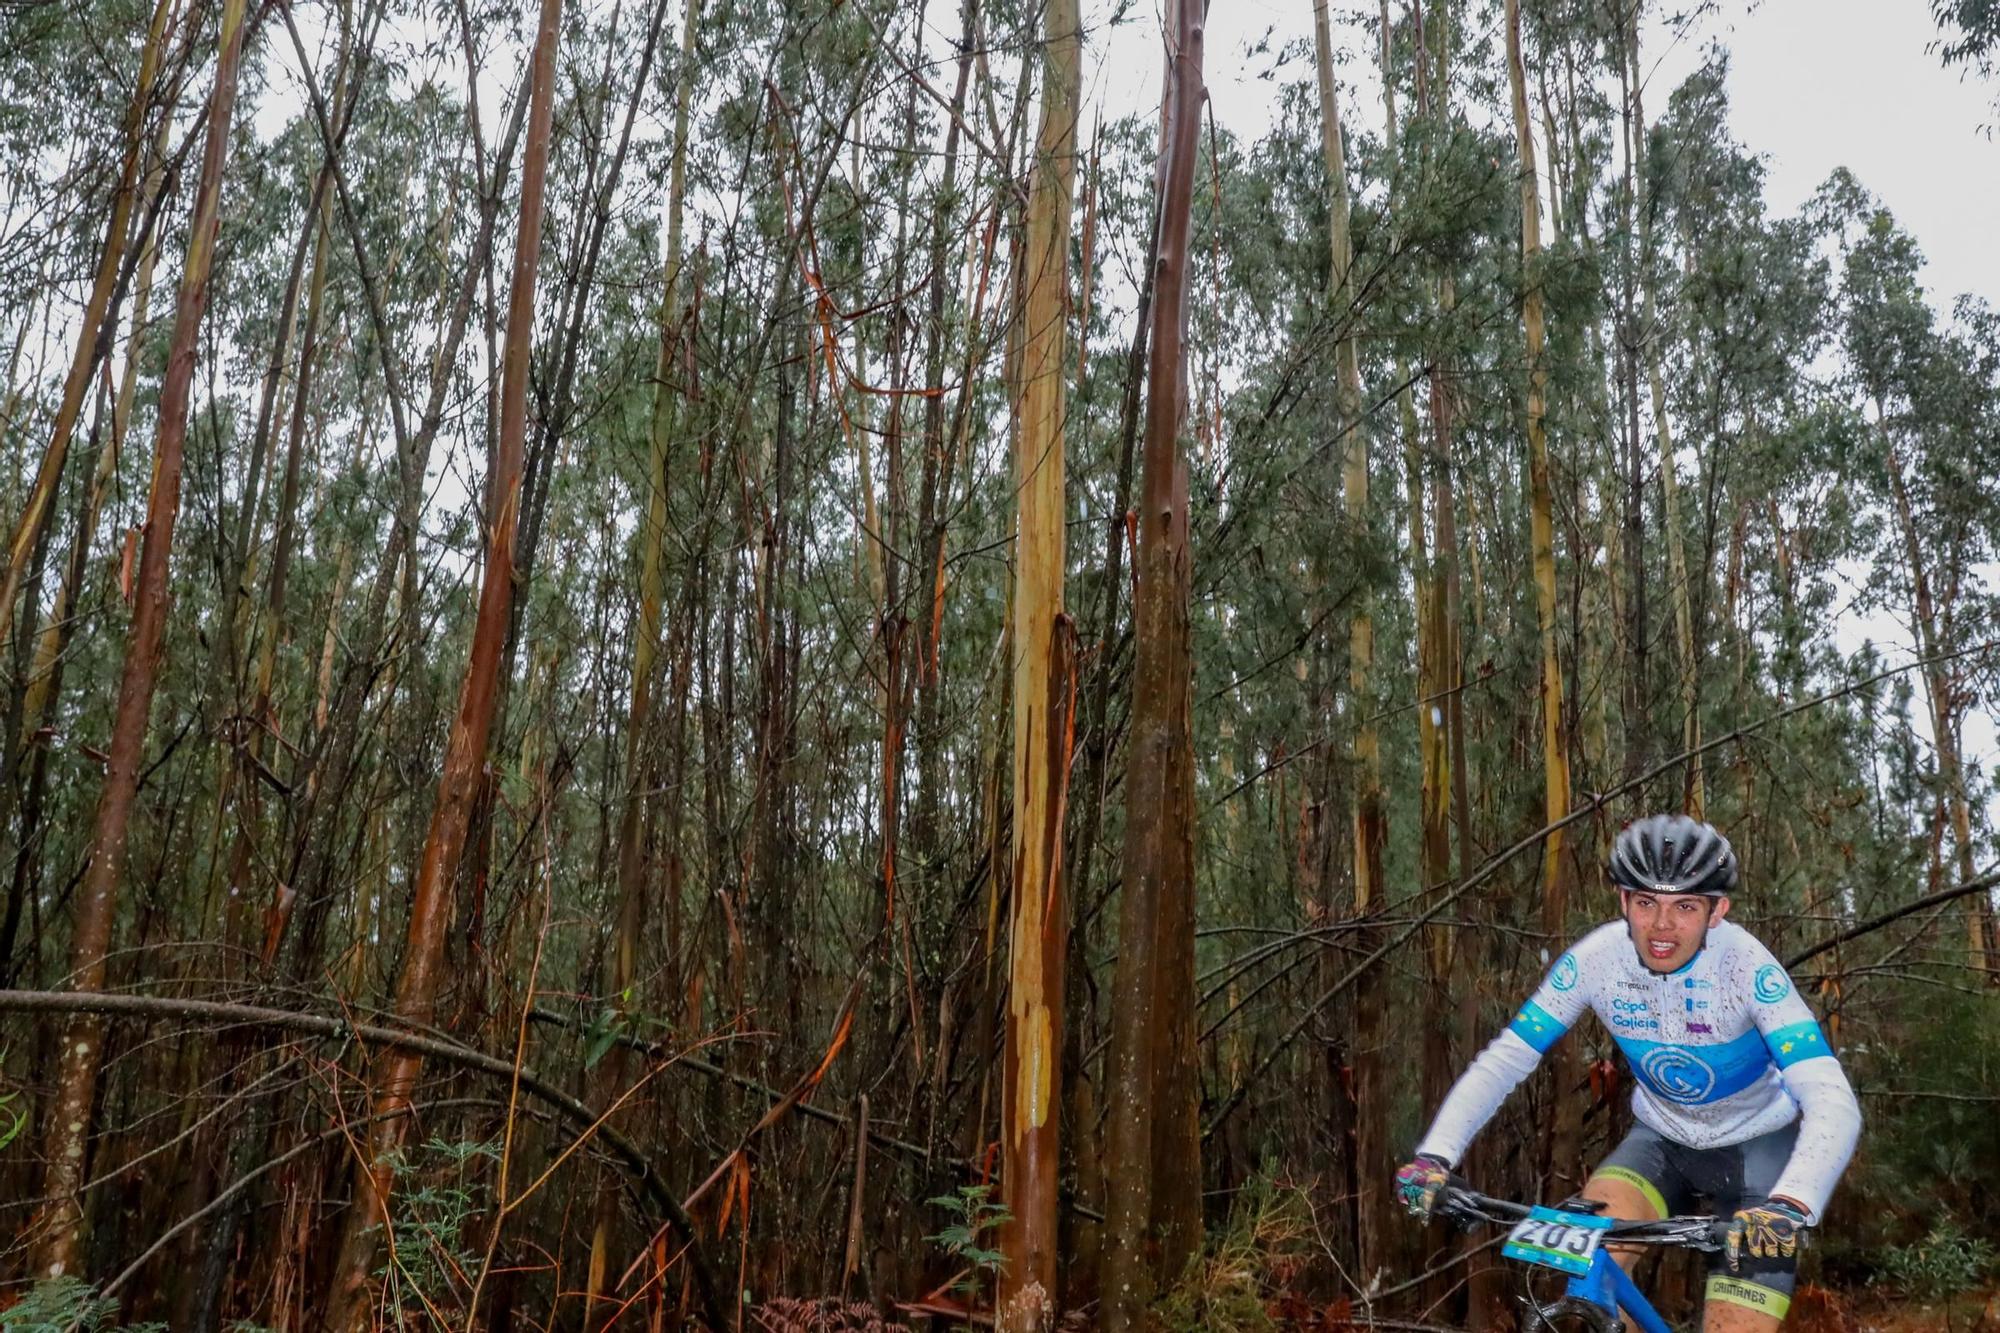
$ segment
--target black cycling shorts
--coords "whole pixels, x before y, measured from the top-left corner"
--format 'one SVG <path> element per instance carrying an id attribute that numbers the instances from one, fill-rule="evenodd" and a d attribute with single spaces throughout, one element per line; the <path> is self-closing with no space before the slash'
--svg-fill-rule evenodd
<path id="1" fill-rule="evenodd" d="M 1693 1149 L 1638 1124 L 1592 1174 L 1637 1188 L 1663 1217 L 1693 1213 L 1702 1199 L 1715 1214 L 1727 1218 L 1740 1208 L 1764 1203 L 1790 1159 L 1798 1134 L 1798 1122 L 1779 1130 L 1735 1145 Z M 1740 1305 L 1783 1319 L 1796 1284 L 1796 1258 L 1759 1258 L 1743 1253 L 1738 1271 L 1730 1272 L 1725 1254 L 1709 1255 L 1708 1300 Z"/>

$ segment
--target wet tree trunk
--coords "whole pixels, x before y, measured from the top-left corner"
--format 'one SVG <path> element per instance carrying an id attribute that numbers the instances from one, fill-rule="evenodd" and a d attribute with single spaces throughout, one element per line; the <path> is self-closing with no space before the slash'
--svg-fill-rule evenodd
<path id="1" fill-rule="evenodd" d="M 1555 824 L 1569 813 L 1569 773 L 1561 671 L 1556 637 L 1557 595 L 1549 453 L 1545 420 L 1547 367 L 1544 355 L 1545 321 L 1540 269 L 1541 255 L 1537 160 L 1527 102 L 1519 0 L 1506 0 L 1505 25 L 1520 180 L 1523 279 L 1522 310 L 1527 368 L 1526 418 L 1529 449 L 1531 547 L 1541 651 L 1542 734 L 1545 824 Z M 1559 1047 L 1550 1058 L 1557 1108 L 1550 1145 L 1551 1190 L 1560 1193 L 1580 1185 L 1580 1105 L 1572 1092 L 1578 1076 L 1577 1059 L 1569 1047 Z M 1541 926 L 1549 936 L 1559 939 L 1566 934 L 1571 870 L 1561 831 L 1550 833 L 1543 846 Z"/>
<path id="2" fill-rule="evenodd" d="M 1064 987 L 1069 937 L 1064 830 L 1075 695 L 1074 630 L 1064 608 L 1065 448 L 1068 366 L 1066 320 L 1080 74 L 1080 19 L 1076 0 L 1053 0 L 1044 13 L 1042 119 L 1026 222 L 1014 482 L 1018 506 L 1012 636 L 1013 788 L 1010 947 L 1002 1117 L 1006 1196 L 1012 1220 L 1001 1236 L 1005 1272 L 997 1323 L 1007 1333 L 1039 1333 L 1053 1324 L 1058 1293 L 1060 1125 Z"/>
<path id="3" fill-rule="evenodd" d="M 17 799 L 21 818 L 8 879 L 7 904 L 0 925 L 0 984 L 13 984 L 15 946 L 36 860 L 48 766 L 48 747 L 38 739 L 60 697 L 70 645 L 78 627 L 77 610 L 88 577 L 92 543 L 104 501 L 110 493 L 136 393 L 139 349 L 146 334 L 157 251 L 157 229 L 144 234 L 136 268 L 132 318 L 124 363 L 95 467 L 78 507 L 67 563 L 55 604 L 44 618 L 20 695 L 20 725 L 7 740 L 8 751 L 0 768 L 0 838 L 11 823 Z M 156 137 L 143 191 L 149 211 L 165 183 L 166 125 Z"/>
<path id="4" fill-rule="evenodd" d="M 77 990 L 102 990 L 133 808 L 168 611 L 167 569 L 180 497 L 181 474 L 198 337 L 209 294 L 223 172 L 241 57 L 244 0 L 225 0 L 218 37 L 219 55 L 168 363 L 161 389 L 153 477 L 130 628 L 104 782 L 93 824 L 88 865 L 78 897 L 70 952 L 69 983 Z M 102 1042 L 102 1018 L 78 1015 L 66 1033 L 47 1132 L 46 1227 L 34 1245 L 32 1269 L 43 1277 L 76 1273 L 85 1218 L 82 1191 Z M 123 242 L 123 217 L 114 224 L 112 246 Z M 120 199 L 129 208 L 129 189 Z"/>
<path id="5" fill-rule="evenodd" d="M 1662 527 L 1668 559 L 1669 591 L 1675 624 L 1679 692 L 1683 715 L 1681 750 L 1690 756 L 1685 765 L 1683 796 L 1687 814 L 1702 819 L 1705 801 L 1698 671 L 1694 614 L 1680 513 L 1674 442 L 1668 414 L 1652 277 L 1654 208 L 1648 200 L 1644 204 L 1639 215 L 1641 283 L 1646 341 L 1645 361 L 1661 472 L 1662 496 Z M 1639 54 L 1639 26 L 1643 4 L 1634 3 L 1624 23 L 1623 45 L 1628 70 L 1634 165 L 1639 180 L 1651 180 L 1646 164 L 1647 125 L 1643 112 L 1643 70 Z"/>
<path id="6" fill-rule="evenodd" d="M 1353 246 L 1344 134 L 1340 121 L 1327 0 L 1317 0 L 1314 10 L 1323 158 L 1330 194 L 1329 289 L 1332 315 L 1343 331 L 1334 351 L 1336 400 L 1341 426 L 1347 432 L 1342 479 L 1343 512 L 1351 541 L 1364 541 L 1369 531 L 1369 422 L 1364 415 L 1356 333 L 1358 291 L 1353 279 Z M 1371 701 L 1375 632 L 1372 595 L 1364 590 L 1356 599 L 1348 634 L 1349 713 L 1358 718 L 1353 731 L 1352 902 L 1356 915 L 1376 909 L 1383 895 L 1383 852 L 1387 839 L 1387 819 L 1382 782 L 1380 744 Z M 1355 1073 L 1372 1072 L 1368 1087 L 1379 1086 L 1379 1062 L 1372 1048 L 1367 1055 L 1333 1046 L 1325 1063 L 1325 1094 L 1340 1138 L 1334 1141 L 1347 1157 L 1346 1178 L 1355 1211 L 1349 1229 L 1357 1246 L 1368 1234 L 1370 1255 L 1382 1190 L 1376 1161 L 1387 1138 L 1378 1125 L 1363 1128 L 1352 1113 L 1352 1101 L 1363 1080 L 1350 1090 L 1341 1067 L 1354 1060 Z M 1371 1023 L 1359 1025 L 1357 1040 L 1378 1041 L 1380 1001 L 1374 972 L 1360 982 L 1357 1017 L 1364 1003 Z M 1330 855 L 1313 857 L 1320 883 L 1315 905 L 1321 925 L 1333 921 L 1334 885 Z M 1341 954 L 1329 943 L 1320 950 L 1318 991 L 1331 989 L 1344 965 Z M 1330 683 L 1318 709 L 1320 726 L 1331 729 L 1334 719 Z M 1356 1253 L 1357 1266 L 1371 1272 L 1370 1259 Z M 1328 811 L 1321 816 L 1330 836 L 1332 817 Z M 1331 801 L 1328 789 L 1318 799 Z M 1364 1145 L 1373 1156 L 1363 1160 Z"/>
<path id="7" fill-rule="evenodd" d="M 1924 558 L 1899 453 L 1879 401 L 1877 412 L 1894 509 L 1911 580 L 1917 641 L 1925 659 L 1932 659 L 1924 674 L 1940 780 L 1951 828 L 1959 881 L 1968 882 L 1975 877 L 1975 857 L 1966 787 L 1959 747 L 1958 709 L 1947 664 L 1936 660 L 1945 649 L 1932 583 Z M 2000 980 L 1992 970 L 1993 941 L 1987 936 L 1988 912 L 1981 910 L 1984 896 L 1976 894 L 1965 907 L 1967 963 L 1991 981 Z M 1943 881 L 1936 868 L 1942 859 L 1934 857 L 1932 891 Z"/>
<path id="8" fill-rule="evenodd" d="M 651 765 L 645 741 L 653 724 L 653 687 L 660 647 L 668 522 L 669 454 L 680 416 L 679 388 L 674 382 L 681 353 L 683 232 L 688 131 L 694 72 L 692 53 L 700 0 L 691 0 L 683 17 L 680 65 L 676 72 L 676 106 L 668 207 L 668 240 L 660 318 L 660 341 L 650 425 L 645 517 L 637 539 L 641 550 L 638 613 L 633 633 L 631 679 L 616 856 L 618 902 L 613 941 L 609 1004 L 622 1017 L 637 1001 L 636 991 L 651 875 L 646 853 Z M 594 1325 L 599 1319 L 597 1301 L 608 1291 L 612 1264 L 611 1233 L 616 1220 L 619 1183 L 608 1175 L 599 1181 L 596 1216 L 586 1279 L 586 1316 Z M 596 1082 L 595 1105 L 609 1105 L 624 1085 L 628 1060 L 627 1047 L 614 1043 L 604 1056 Z M 616 1303 L 604 1324 L 616 1322 Z"/>
<path id="9" fill-rule="evenodd" d="M 1623 558 L 1627 572 L 1624 632 L 1627 668 L 1623 697 L 1627 740 L 1623 775 L 1631 781 L 1652 764 L 1655 732 L 1649 714 L 1651 703 L 1648 592 L 1644 547 L 1644 479 L 1638 398 L 1640 342 L 1636 296 L 1637 254 L 1634 245 L 1636 198 L 1636 126 L 1632 124 L 1631 71 L 1621 57 L 1619 64 L 1624 173 L 1620 200 L 1623 255 L 1618 327 L 1620 389 L 1624 405 Z"/>
<path id="10" fill-rule="evenodd" d="M 1126 787 L 1128 809 L 1118 955 L 1114 979 L 1108 1106 L 1106 1255 L 1102 1320 L 1111 1333 L 1138 1328 L 1156 1291 L 1177 1279 L 1201 1236 L 1198 1086 L 1194 1023 L 1194 812 L 1191 721 L 1192 668 L 1189 629 L 1191 578 L 1187 464 L 1182 449 L 1189 241 L 1201 105 L 1204 8 L 1200 0 L 1178 0 L 1169 12 L 1166 40 L 1169 108 L 1150 353 L 1136 563 L 1133 703 Z"/>
<path id="11" fill-rule="evenodd" d="M 513 553 L 520 501 L 535 290 L 554 99 L 555 61 L 562 0 L 543 0 L 533 58 L 531 97 L 505 347 L 499 440 L 489 485 L 488 538 L 471 654 L 448 746 L 437 799 L 415 881 L 404 956 L 392 1007 L 401 1020 L 420 1027 L 432 1023 L 443 981 L 442 965 L 452 890 L 480 786 L 514 587 Z M 338 1333 L 369 1327 L 368 1281 L 380 1235 L 376 1228 L 387 1223 L 392 1174 L 391 1157 L 407 1131 L 408 1117 L 394 1114 L 408 1107 L 424 1061 L 413 1051 L 392 1051 L 382 1056 L 371 1083 L 374 1119 L 355 1178 L 356 1198 L 347 1209 L 327 1324 Z"/>
<path id="12" fill-rule="evenodd" d="M 139 172 L 147 141 L 146 126 L 176 0 L 156 0 L 141 56 L 137 81 L 124 125 L 124 152 L 99 262 L 77 328 L 77 341 L 47 446 L 33 484 L 8 544 L 4 574 L 0 574 L 0 641 L 8 636 L 22 579 L 52 513 L 70 441 L 90 386 L 91 375 L 101 351 L 110 344 L 110 331 L 106 326 L 126 249 L 131 239 L 130 221 L 138 193 Z"/>

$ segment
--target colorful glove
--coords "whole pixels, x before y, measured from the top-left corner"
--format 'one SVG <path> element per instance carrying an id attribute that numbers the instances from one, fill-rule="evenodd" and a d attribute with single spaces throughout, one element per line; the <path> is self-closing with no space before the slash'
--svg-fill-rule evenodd
<path id="1" fill-rule="evenodd" d="M 1732 1272 L 1738 1270 L 1741 1251 L 1746 1248 L 1753 1258 L 1790 1258 L 1796 1255 L 1800 1234 L 1809 1224 L 1804 1212 L 1787 1200 L 1773 1198 L 1761 1205 L 1740 1209 L 1733 1215 L 1726 1235 L 1726 1249 L 1729 1267 Z"/>
<path id="2" fill-rule="evenodd" d="M 1437 1195 L 1449 1180 L 1448 1165 L 1441 1159 L 1429 1154 L 1419 1154 L 1416 1158 L 1398 1170 L 1396 1177 L 1396 1187 L 1399 1198 L 1412 1215 L 1426 1218 L 1431 1214 Z"/>

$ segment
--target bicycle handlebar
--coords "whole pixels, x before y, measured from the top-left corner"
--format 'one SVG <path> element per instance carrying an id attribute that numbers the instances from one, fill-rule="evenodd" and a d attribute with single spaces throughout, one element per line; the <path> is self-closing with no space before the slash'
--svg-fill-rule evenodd
<path id="1" fill-rule="evenodd" d="M 1722 1251 L 1728 1223 L 1711 1216 L 1683 1216 L 1649 1221 L 1616 1219 L 1607 1231 L 1607 1239 L 1623 1244 L 1675 1246 L 1710 1252 Z M 1505 1226 L 1530 1216 L 1531 1206 L 1485 1195 L 1453 1182 L 1441 1190 L 1434 1213 L 1463 1226 L 1481 1222 Z"/>

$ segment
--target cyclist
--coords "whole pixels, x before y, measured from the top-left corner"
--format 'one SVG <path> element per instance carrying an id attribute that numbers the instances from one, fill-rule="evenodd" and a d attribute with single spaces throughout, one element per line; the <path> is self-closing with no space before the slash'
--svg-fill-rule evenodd
<path id="1" fill-rule="evenodd" d="M 1427 1216 L 1450 1170 L 1507 1096 L 1586 1010 L 1594 1011 L 1624 1053 L 1634 1073 L 1634 1129 L 1597 1169 L 1581 1193 L 1616 1218 L 1647 1220 L 1688 1212 L 1697 1193 L 1730 1216 L 1726 1254 L 1711 1258 L 1704 1323 L 1705 1333 L 1770 1333 L 1782 1324 L 1794 1288 L 1798 1236 L 1817 1221 L 1859 1138 L 1861 1116 L 1851 1088 L 1811 1012 L 1769 949 L 1726 918 L 1739 867 L 1727 839 L 1711 825 L 1680 815 L 1656 815 L 1628 825 L 1616 839 L 1607 873 L 1620 892 L 1623 919 L 1596 928 L 1562 955 L 1514 1020 L 1472 1063 L 1450 1091 L 1411 1161 L 1397 1173 L 1398 1194 L 1413 1213 Z"/>

